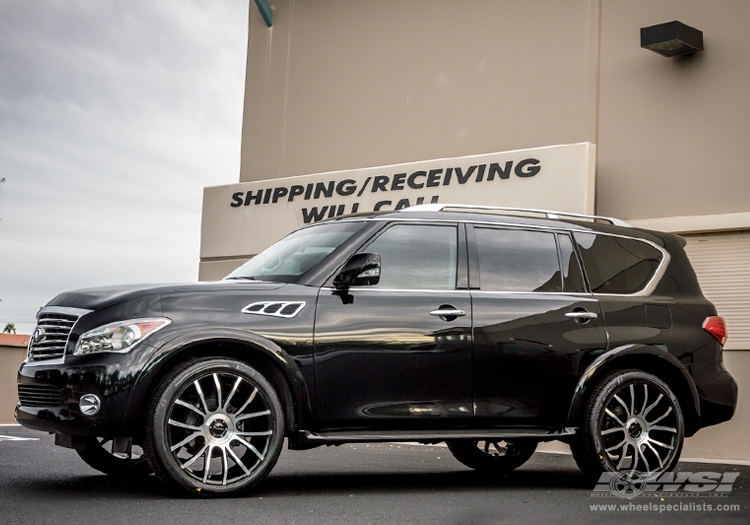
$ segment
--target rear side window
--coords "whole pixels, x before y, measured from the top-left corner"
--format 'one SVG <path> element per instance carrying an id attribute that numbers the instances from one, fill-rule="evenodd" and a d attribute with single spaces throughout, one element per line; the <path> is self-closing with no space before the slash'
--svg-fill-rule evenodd
<path id="1" fill-rule="evenodd" d="M 592 293 L 630 294 L 637 293 L 645 288 L 654 276 L 663 258 L 662 252 L 649 244 L 638 240 L 607 235 L 574 233 L 574 236 L 579 248 Z"/>
<path id="2" fill-rule="evenodd" d="M 548 292 L 561 292 L 563 287 L 555 237 L 554 233 L 531 231 L 495 229 L 474 227 L 474 231 L 479 267 L 480 286 L 482 290 L 497 291 Z"/>

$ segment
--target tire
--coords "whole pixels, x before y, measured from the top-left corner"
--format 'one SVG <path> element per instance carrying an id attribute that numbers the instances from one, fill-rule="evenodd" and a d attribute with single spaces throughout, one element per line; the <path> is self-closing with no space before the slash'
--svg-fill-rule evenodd
<path id="1" fill-rule="evenodd" d="M 83 461 L 96 470 L 115 477 L 130 478 L 145 477 L 153 472 L 141 448 L 134 445 L 128 454 L 112 453 L 112 439 L 100 438 L 88 438 L 83 449 L 77 449 L 76 451 Z"/>
<path id="2" fill-rule="evenodd" d="M 596 482 L 603 471 L 639 473 L 648 479 L 661 473 L 673 470 L 678 462 L 684 439 L 684 420 L 679 401 L 667 384 L 655 376 L 639 370 L 627 370 L 613 373 L 605 377 L 594 390 L 586 405 L 582 426 L 571 443 L 571 449 L 578 466 L 592 482 Z"/>
<path id="3" fill-rule="evenodd" d="M 283 408 L 276 392 L 269 382 L 256 370 L 244 363 L 231 359 L 210 358 L 185 364 L 164 378 L 152 399 L 147 422 L 145 448 L 147 457 L 157 477 L 175 492 L 185 495 L 222 496 L 235 496 L 243 494 L 265 477 L 275 465 L 282 447 L 285 431 Z"/>
<path id="4" fill-rule="evenodd" d="M 452 440 L 447 442 L 448 448 L 457 460 L 470 468 L 487 473 L 498 474 L 509 473 L 522 465 L 531 458 L 538 444 L 534 441 L 516 441 L 512 442 L 500 441 Z"/>

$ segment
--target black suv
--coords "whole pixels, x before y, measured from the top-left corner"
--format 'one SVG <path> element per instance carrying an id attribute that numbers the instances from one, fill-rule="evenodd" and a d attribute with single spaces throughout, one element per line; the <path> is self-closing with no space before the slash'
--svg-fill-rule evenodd
<path id="1" fill-rule="evenodd" d="M 170 487 L 195 494 L 230 495 L 246 491 L 272 470 L 286 437 L 293 450 L 353 442 L 413 441 L 427 443 L 446 442 L 454 456 L 469 467 L 495 473 L 509 472 L 529 459 L 540 441 L 560 440 L 570 444 L 579 467 L 594 479 L 605 470 L 655 474 L 674 468 L 684 440 L 702 428 L 731 419 L 736 405 L 737 385 L 721 363 L 727 328 L 703 294 L 678 236 L 631 227 L 619 220 L 531 210 L 450 205 L 426 205 L 388 213 L 353 216 L 307 226 L 292 233 L 217 283 L 87 289 L 60 294 L 38 312 L 38 324 L 19 372 L 16 420 L 26 427 L 55 433 L 56 444 L 73 448 L 92 467 L 108 474 L 128 476 L 155 474 Z"/>

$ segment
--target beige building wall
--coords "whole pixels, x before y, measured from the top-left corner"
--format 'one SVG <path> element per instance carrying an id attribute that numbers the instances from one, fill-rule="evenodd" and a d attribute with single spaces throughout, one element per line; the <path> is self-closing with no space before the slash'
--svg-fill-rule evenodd
<path id="1" fill-rule="evenodd" d="M 0 424 L 9 423 L 15 423 L 14 414 L 14 409 L 18 402 L 17 383 L 17 372 L 19 367 L 26 355 L 26 345 L 28 344 L 29 336 L 5 334 L 0 334 Z"/>
<path id="2" fill-rule="evenodd" d="M 750 147 L 750 105 L 747 100 L 750 81 L 750 41 L 747 37 L 747 26 L 750 19 L 750 3 L 745 0 L 603 0 L 601 12 L 601 57 L 598 147 L 598 213 L 627 218 L 637 218 L 724 214 L 750 211 Z M 665 58 L 639 47 L 639 28 L 676 19 L 703 31 L 705 50 L 689 57 Z"/>
<path id="3" fill-rule="evenodd" d="M 599 3 L 593 0 L 519 2 L 515 0 L 458 1 L 452 0 L 380 0 L 376 2 L 341 0 L 273 0 L 274 24 L 269 30 L 254 7 L 250 10 L 248 55 L 240 182 L 319 172 L 596 140 L 597 58 Z"/>

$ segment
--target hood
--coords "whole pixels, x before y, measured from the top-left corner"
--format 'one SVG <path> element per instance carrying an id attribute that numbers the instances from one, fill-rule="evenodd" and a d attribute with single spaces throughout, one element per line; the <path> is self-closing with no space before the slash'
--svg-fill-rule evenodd
<path id="1" fill-rule="evenodd" d="M 282 287 L 284 283 L 241 280 L 225 280 L 227 281 L 174 284 L 144 284 L 122 285 L 81 289 L 62 293 L 52 299 L 46 306 L 61 306 L 93 310 L 97 310 L 117 303 L 144 298 L 148 296 L 187 293 L 205 293 L 215 291 L 219 292 L 242 287 L 250 291 L 272 290 Z"/>

